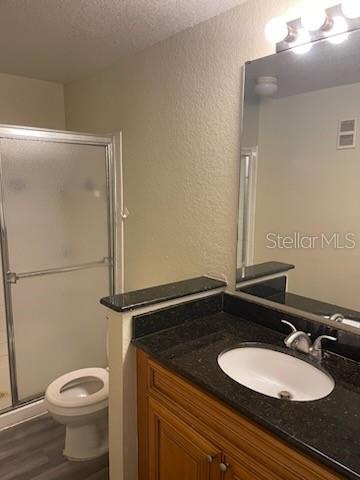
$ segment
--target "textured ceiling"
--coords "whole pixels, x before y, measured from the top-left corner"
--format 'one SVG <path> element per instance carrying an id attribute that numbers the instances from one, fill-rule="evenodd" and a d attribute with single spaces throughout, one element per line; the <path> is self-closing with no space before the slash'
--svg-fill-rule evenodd
<path id="1" fill-rule="evenodd" d="M 208 19 L 247 0 L 0 0 L 0 39 L 1 43 L 0 56 L 1 73 L 15 74 L 42 79 L 65 82 L 90 74 L 94 71 L 108 66 L 123 56 L 151 45 L 172 35 L 177 32 Z"/>

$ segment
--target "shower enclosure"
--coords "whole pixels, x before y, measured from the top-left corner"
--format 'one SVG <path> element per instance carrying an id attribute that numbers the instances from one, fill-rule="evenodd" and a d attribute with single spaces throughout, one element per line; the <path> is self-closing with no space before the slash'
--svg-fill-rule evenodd
<path id="1" fill-rule="evenodd" d="M 41 398 L 48 384 L 57 377 L 69 371 L 91 366 L 106 366 L 106 319 L 99 302 L 100 297 L 113 294 L 115 285 L 115 170 L 113 138 L 54 131 L 0 126 L 0 208 L 3 291 L 0 298 L 0 408 L 1 413 Z"/>

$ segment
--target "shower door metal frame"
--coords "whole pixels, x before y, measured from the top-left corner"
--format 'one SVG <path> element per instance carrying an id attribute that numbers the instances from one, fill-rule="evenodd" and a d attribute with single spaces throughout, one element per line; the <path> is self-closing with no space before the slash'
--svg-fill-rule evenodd
<path id="1" fill-rule="evenodd" d="M 101 263 L 109 268 L 109 294 L 114 295 L 116 287 L 117 243 L 117 203 L 116 199 L 117 169 L 115 158 L 115 136 L 104 136 L 82 133 L 22 127 L 7 125 L 0 125 L 0 140 L 5 139 L 44 141 L 55 143 L 62 143 L 105 147 L 105 167 L 107 199 L 108 251 L 108 257 L 98 261 L 94 261 L 92 265 L 97 267 Z M 36 276 L 79 270 L 92 267 L 89 263 L 66 267 L 62 267 L 40 271 L 23 273 L 16 276 L 11 276 L 9 261 L 9 256 L 6 219 L 6 204 L 3 179 L 3 168 L 0 148 L 0 238 L 2 269 L 4 292 L 7 334 L 12 406 L 6 409 L 1 410 L 0 414 L 28 404 L 43 398 L 43 394 L 38 395 L 19 401 L 16 366 L 16 351 L 11 286 L 17 279 Z"/>
<path id="2" fill-rule="evenodd" d="M 239 211 L 242 203 L 243 214 L 241 219 L 239 219 L 238 230 L 242 232 L 241 266 L 242 272 L 245 272 L 245 268 L 253 263 L 254 253 L 255 219 L 257 172 L 257 165 L 258 151 L 257 147 L 253 147 L 249 148 L 241 148 L 241 162 L 244 168 L 244 184 L 240 185 L 239 206 Z M 243 185 L 243 191 L 240 190 Z"/>

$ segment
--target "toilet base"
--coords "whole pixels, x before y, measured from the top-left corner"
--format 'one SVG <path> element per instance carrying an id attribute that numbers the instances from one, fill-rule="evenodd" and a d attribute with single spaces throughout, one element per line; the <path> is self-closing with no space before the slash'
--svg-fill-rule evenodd
<path id="1" fill-rule="evenodd" d="M 92 423 L 77 425 L 66 425 L 65 447 L 62 454 L 70 461 L 88 461 L 102 456 L 108 452 L 108 435 L 107 416 L 104 415 Z"/>
<path id="2" fill-rule="evenodd" d="M 90 457 L 86 458 L 75 458 L 68 456 L 65 452 L 65 448 L 62 452 L 64 456 L 68 461 L 75 462 L 84 462 L 93 460 L 97 458 L 99 458 L 107 454 L 108 454 L 108 447 L 104 447 L 103 451 L 99 450 L 99 453 L 95 456 Z"/>

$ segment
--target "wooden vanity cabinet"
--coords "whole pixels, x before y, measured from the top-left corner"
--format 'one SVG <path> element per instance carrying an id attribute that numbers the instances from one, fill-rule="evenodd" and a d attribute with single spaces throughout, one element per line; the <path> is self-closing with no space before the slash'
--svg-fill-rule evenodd
<path id="1" fill-rule="evenodd" d="M 339 480 L 344 478 L 321 464 L 300 453 L 272 434 L 221 403 L 195 386 L 155 362 L 139 349 L 137 353 L 139 469 L 139 480 Z"/>
<path id="2" fill-rule="evenodd" d="M 221 460 L 221 451 L 209 441 L 204 438 L 156 401 L 150 398 L 148 414 L 149 422 L 149 479 L 154 480 L 166 479 L 177 480 L 219 480 L 219 471 L 218 464 Z"/>

